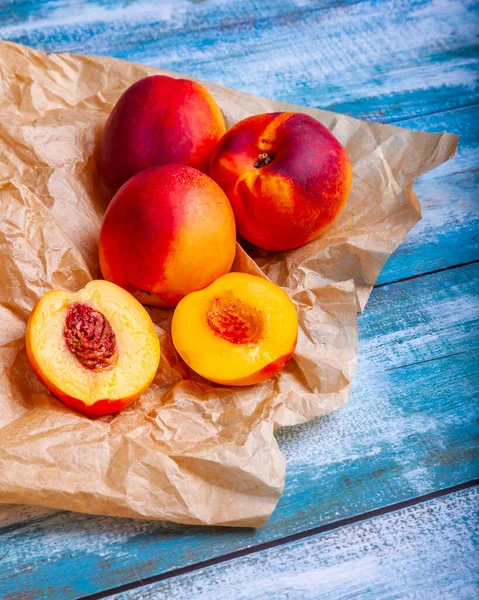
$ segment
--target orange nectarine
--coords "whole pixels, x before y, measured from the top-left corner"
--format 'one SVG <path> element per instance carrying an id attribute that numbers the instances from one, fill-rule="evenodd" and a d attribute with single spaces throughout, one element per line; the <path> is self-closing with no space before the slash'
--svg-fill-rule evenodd
<path id="1" fill-rule="evenodd" d="M 205 174 L 190 167 L 178 165 L 167 165 L 146 170 L 131 178 L 115 195 L 106 212 L 100 234 L 100 265 L 104 277 L 125 288 L 144 304 L 160 306 L 175 306 L 182 297 L 191 292 L 204 288 L 217 278 L 230 270 L 236 252 L 236 239 L 234 217 L 229 201 L 219 186 Z"/>

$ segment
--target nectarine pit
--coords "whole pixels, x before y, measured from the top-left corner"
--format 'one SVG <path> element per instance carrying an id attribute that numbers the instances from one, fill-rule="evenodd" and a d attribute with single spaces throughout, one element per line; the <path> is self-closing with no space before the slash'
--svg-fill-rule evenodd
<path id="1" fill-rule="evenodd" d="M 212 300 L 206 315 L 206 319 L 209 326 L 216 334 L 231 343 L 236 344 L 253 344 L 257 343 L 261 336 L 263 329 L 263 316 L 259 310 L 246 304 L 237 298 L 230 292 L 216 297 Z"/>
<path id="2" fill-rule="evenodd" d="M 117 357 L 116 337 L 111 325 L 108 320 L 101 312 L 94 309 L 86 303 L 77 302 L 72 304 L 68 307 L 63 334 L 68 349 L 83 366 L 90 370 L 100 370 L 111 366 L 116 363 Z"/>
<path id="3" fill-rule="evenodd" d="M 261 168 L 268 165 L 272 162 L 273 158 L 273 156 L 272 156 L 266 152 L 259 154 L 255 161 L 253 165 L 256 168 Z"/>

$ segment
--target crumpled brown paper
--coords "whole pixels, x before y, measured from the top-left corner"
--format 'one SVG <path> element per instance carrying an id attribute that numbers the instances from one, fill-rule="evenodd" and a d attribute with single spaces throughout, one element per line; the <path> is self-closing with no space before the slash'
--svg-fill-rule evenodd
<path id="1" fill-rule="evenodd" d="M 0 503 L 27 503 L 91 513 L 167 520 L 195 524 L 262 526 L 277 504 L 284 484 L 285 462 L 273 435 L 273 428 L 300 423 L 330 412 L 347 401 L 357 356 L 357 308 L 362 310 L 383 264 L 420 217 L 420 206 L 412 190 L 413 179 L 454 155 L 457 136 L 414 132 L 379 124 L 365 123 L 343 115 L 261 99 L 212 84 L 205 84 L 221 106 L 228 125 L 255 113 L 296 109 L 318 118 L 346 147 L 354 167 L 351 197 L 341 217 L 319 239 L 298 250 L 275 254 L 255 252 L 256 263 L 239 247 L 234 268 L 258 273 L 258 265 L 269 278 L 285 287 L 297 306 L 300 328 L 297 351 L 284 372 L 275 379 L 253 387 L 232 389 L 210 384 L 188 370 L 175 351 L 169 334 L 171 311 L 151 309 L 161 343 L 163 357 L 154 383 L 139 401 L 117 415 L 93 420 L 75 413 L 52 397 L 33 374 L 24 349 L 25 324 L 31 309 L 44 292 L 59 288 L 76 291 L 91 279 L 100 277 L 97 256 L 98 235 L 106 201 L 96 174 L 94 154 L 106 118 L 121 93 L 137 79 L 162 71 L 110 58 L 68 55 L 48 55 L 5 41 L 0 49 Z"/>

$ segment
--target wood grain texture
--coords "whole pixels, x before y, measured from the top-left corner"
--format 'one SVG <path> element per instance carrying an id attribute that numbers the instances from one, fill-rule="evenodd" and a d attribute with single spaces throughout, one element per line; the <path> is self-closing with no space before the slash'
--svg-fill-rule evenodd
<path id="1" fill-rule="evenodd" d="M 478 419 L 478 376 L 479 341 L 476 334 L 479 309 L 478 299 L 478 264 L 375 289 L 369 307 L 360 317 L 360 360 L 351 400 L 344 408 L 320 420 L 277 432 L 278 441 L 287 458 L 287 476 L 285 492 L 268 525 L 259 531 L 199 528 L 71 514 L 60 512 L 10 527 L 0 537 L 5 556 L 0 564 L 0 588 L 14 600 L 25 599 L 22 590 L 34 590 L 33 598 L 74 598 L 168 571 L 354 515 L 468 481 L 479 476 Z"/>
<path id="2" fill-rule="evenodd" d="M 422 205 L 423 218 L 408 235 L 405 241 L 388 260 L 376 283 L 380 284 L 426 272 L 449 267 L 479 259 L 479 238 L 477 234 L 479 227 L 479 172 L 477 168 L 479 164 L 479 105 L 468 108 L 426 116 L 400 123 L 408 128 L 431 132 L 446 131 L 459 134 L 459 145 L 457 155 L 451 160 L 423 176 L 415 183 L 414 189 Z"/>
<path id="3" fill-rule="evenodd" d="M 399 284 L 385 286 L 374 290 L 366 311 L 358 316 L 360 334 L 358 367 L 354 389 L 364 375 L 373 372 L 389 371 L 427 362 L 473 350 L 479 350 L 479 338 L 477 331 L 479 320 L 479 262 L 464 267 L 410 280 Z"/>
<path id="4" fill-rule="evenodd" d="M 124 2 L 108 0 L 92 2 L 73 0 L 26 1 L 15 3 L 9 0 L 0 11 L 0 37 L 46 50 L 110 55 L 173 70 L 267 97 L 329 109 L 372 120 L 389 121 L 470 105 L 477 102 L 479 60 L 475 49 L 478 18 L 474 0 L 389 0 L 351 1 L 280 0 L 245 2 L 240 0 L 197 2 L 190 0 L 140 0 Z"/>
<path id="5" fill-rule="evenodd" d="M 360 598 L 364 600 L 390 599 L 453 600 L 470 600 L 479 597 L 479 495 L 477 487 L 331 532 L 270 549 L 213 567 L 206 568 L 136 590 L 110 596 L 111 600 L 183 600 L 220 598 L 224 600 L 287 600 L 335 600 Z"/>

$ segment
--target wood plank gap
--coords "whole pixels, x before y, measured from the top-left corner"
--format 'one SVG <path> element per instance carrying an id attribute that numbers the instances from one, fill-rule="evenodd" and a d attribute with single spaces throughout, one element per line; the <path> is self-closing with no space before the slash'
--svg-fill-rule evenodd
<path id="1" fill-rule="evenodd" d="M 375 289 L 391 285 L 408 281 L 426 276 L 435 274 L 453 269 L 459 268 L 475 264 L 479 261 L 478 259 L 472 261 L 461 263 L 425 272 L 420 273 L 403 278 L 401 278 L 387 282 L 380 283 L 373 286 L 373 289 Z"/>
<path id="2" fill-rule="evenodd" d="M 465 350 L 465 351 L 439 356 L 432 358 L 415 362 L 402 365 L 395 367 L 389 368 L 384 370 L 385 372 L 390 371 L 394 371 L 405 368 L 427 363 L 433 362 L 438 360 L 442 360 L 470 353 L 470 350 Z"/>
<path id="3" fill-rule="evenodd" d="M 464 483 L 431 492 L 427 494 L 376 509 L 367 512 L 313 528 L 248 548 L 240 550 L 163 573 L 125 584 L 100 592 L 81 597 L 77 600 L 103 600 L 112 595 L 137 589 L 147 585 L 176 577 L 191 572 L 233 560 L 278 546 L 290 543 L 347 526 L 406 508 L 424 503 L 433 499 L 474 487 L 479 485 L 479 478 Z"/>
<path id="4" fill-rule="evenodd" d="M 396 119 L 392 118 L 382 123 L 396 125 L 403 123 L 406 123 L 411 120 L 415 120 L 439 114 L 445 114 L 463 110 L 473 108 L 478 106 L 479 102 L 473 102 L 460 106 L 458 106 L 443 110 L 437 110 L 426 113 L 419 115 L 414 115 L 404 118 L 400 118 Z M 450 133 L 455 133 L 453 132 L 447 132 Z"/>

